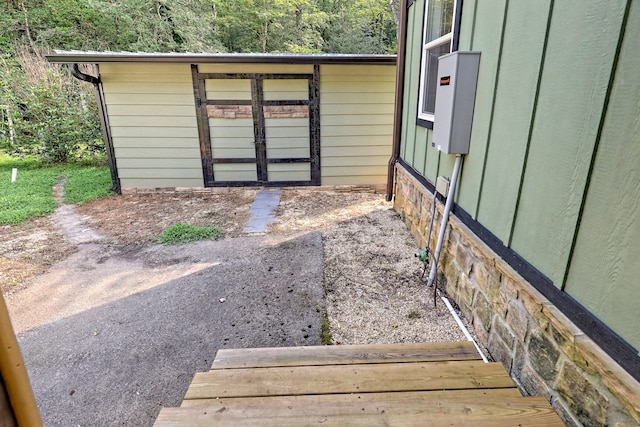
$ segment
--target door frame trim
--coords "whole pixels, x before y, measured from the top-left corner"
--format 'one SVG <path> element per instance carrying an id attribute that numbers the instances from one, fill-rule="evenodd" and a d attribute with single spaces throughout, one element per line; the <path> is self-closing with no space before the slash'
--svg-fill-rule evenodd
<path id="1" fill-rule="evenodd" d="M 199 73 L 197 64 L 191 64 L 193 87 L 203 173 L 203 182 L 205 187 L 233 186 L 317 186 L 321 185 L 320 142 L 320 71 L 318 63 L 313 66 L 313 73 L 289 74 L 254 73 Z M 254 133 L 256 145 L 256 157 L 255 161 L 247 159 L 213 159 L 212 155 L 211 138 L 207 105 L 252 105 L 252 112 L 254 124 Z M 292 105 L 307 105 L 309 110 L 309 158 L 288 158 L 268 159 L 266 155 L 266 130 L 263 106 L 290 106 Z M 240 79 L 251 80 L 251 100 L 207 100 L 206 95 L 205 79 Z M 308 79 L 308 100 L 264 100 L 262 85 L 264 80 L 276 80 L 279 79 Z M 274 163 L 310 163 L 310 181 L 268 181 L 267 165 Z M 214 176 L 213 165 L 223 163 L 255 163 L 258 181 L 216 181 Z"/>

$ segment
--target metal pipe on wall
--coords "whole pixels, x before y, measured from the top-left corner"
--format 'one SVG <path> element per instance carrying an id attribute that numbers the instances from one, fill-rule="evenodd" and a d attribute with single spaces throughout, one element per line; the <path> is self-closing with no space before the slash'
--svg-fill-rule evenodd
<path id="1" fill-rule="evenodd" d="M 458 154 L 455 161 L 444 211 L 438 239 L 434 254 L 434 262 L 432 263 L 427 285 L 428 286 L 432 286 L 435 279 L 439 257 L 444 239 L 449 216 L 453 203 L 456 185 L 462 163 L 463 156 L 462 154 Z"/>

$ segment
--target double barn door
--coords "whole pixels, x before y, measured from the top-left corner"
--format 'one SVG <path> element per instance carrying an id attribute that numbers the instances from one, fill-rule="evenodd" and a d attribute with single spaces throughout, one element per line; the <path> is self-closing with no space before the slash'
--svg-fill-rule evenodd
<path id="1" fill-rule="evenodd" d="M 205 186 L 296 185 L 320 185 L 319 76 L 317 65 L 313 74 L 245 74 L 199 73 L 195 64 L 192 69 L 198 120 Z"/>

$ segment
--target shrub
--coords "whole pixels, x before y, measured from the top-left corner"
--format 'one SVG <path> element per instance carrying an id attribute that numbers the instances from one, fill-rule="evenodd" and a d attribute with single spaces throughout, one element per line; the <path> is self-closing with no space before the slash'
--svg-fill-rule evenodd
<path id="1" fill-rule="evenodd" d="M 92 93 L 86 93 L 87 89 L 86 85 L 76 81 L 63 69 L 47 63 L 41 56 L 24 52 L 16 56 L 16 61 L 4 61 L 0 71 L 0 104 L 6 105 L 5 114 L 12 119 L 13 139 L 9 138 L 8 132 L 0 133 L 0 146 L 13 156 L 35 155 L 42 161 L 52 163 L 61 163 L 76 160 L 85 156 L 93 157 L 101 155 L 104 151 L 95 98 Z"/>

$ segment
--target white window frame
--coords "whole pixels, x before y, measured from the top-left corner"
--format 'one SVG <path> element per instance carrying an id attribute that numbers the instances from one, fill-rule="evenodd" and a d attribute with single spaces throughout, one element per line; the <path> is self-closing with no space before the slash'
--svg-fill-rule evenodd
<path id="1" fill-rule="evenodd" d="M 429 21 L 427 16 L 428 10 L 429 0 L 425 0 L 422 38 L 421 67 L 420 74 L 419 97 L 418 106 L 418 119 L 424 120 L 433 123 L 434 121 L 434 115 L 423 111 L 426 80 L 426 66 L 428 58 L 428 50 L 449 42 L 451 52 L 453 48 L 453 35 L 455 31 L 458 2 L 458 0 L 453 0 L 454 5 L 452 18 L 451 31 L 448 33 L 434 40 L 424 43 L 427 38 L 427 26 Z"/>

